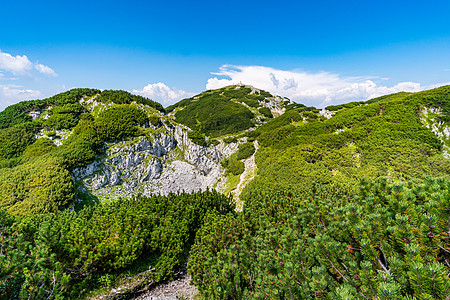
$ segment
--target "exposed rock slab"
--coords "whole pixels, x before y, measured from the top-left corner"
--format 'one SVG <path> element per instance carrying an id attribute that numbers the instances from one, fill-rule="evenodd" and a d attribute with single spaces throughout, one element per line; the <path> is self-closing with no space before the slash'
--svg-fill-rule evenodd
<path id="1" fill-rule="evenodd" d="M 238 147 L 237 143 L 213 145 L 207 147 L 194 144 L 187 136 L 187 128 L 176 126 L 171 128 L 167 127 L 166 131 L 150 138 L 140 137 L 130 141 L 123 141 L 110 145 L 106 150 L 106 154 L 87 166 L 82 168 L 75 169 L 72 174 L 75 182 L 82 182 L 83 186 L 101 198 L 124 197 L 134 193 L 141 193 L 145 195 L 158 194 L 165 195 L 171 193 L 200 191 L 213 188 L 219 179 L 223 177 L 223 169 L 220 164 L 221 160 L 235 152 Z"/>

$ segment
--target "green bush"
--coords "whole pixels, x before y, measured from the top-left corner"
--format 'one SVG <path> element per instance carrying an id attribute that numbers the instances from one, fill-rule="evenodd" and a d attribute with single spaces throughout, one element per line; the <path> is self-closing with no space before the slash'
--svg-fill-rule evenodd
<path id="1" fill-rule="evenodd" d="M 28 146 L 25 150 L 23 154 L 23 159 L 28 160 L 26 159 L 30 159 L 41 156 L 50 152 L 56 149 L 56 145 L 48 138 L 41 138 L 37 140 L 36 141 L 36 142 Z"/>
<path id="2" fill-rule="evenodd" d="M 49 110 L 50 116 L 46 119 L 42 121 L 42 125 L 45 127 L 54 129 L 55 130 L 71 128 L 77 125 L 81 113 L 84 112 L 84 108 L 81 104 L 77 103 L 70 103 L 62 106 L 58 106 L 53 108 Z"/>
<path id="3" fill-rule="evenodd" d="M 219 215 L 226 214 L 232 211 L 228 198 L 215 192 L 207 191 L 203 193 L 145 197 L 141 196 L 130 199 L 122 199 L 115 202 L 89 207 L 77 212 L 67 210 L 60 212 L 33 215 L 15 219 L 0 209 L 0 234 L 2 238 L 2 254 L 0 258 L 0 299 L 77 299 L 86 297 L 91 290 L 101 288 L 105 285 L 117 284 L 118 280 L 144 273 L 144 277 L 135 277 L 135 280 L 146 280 L 144 284 L 150 280 L 156 283 L 168 279 L 184 265 L 197 231 L 203 225 L 205 215 L 212 213 Z M 148 272 L 150 265 L 154 272 Z"/>
<path id="4" fill-rule="evenodd" d="M 240 131 L 250 128 L 253 124 L 254 115 L 251 111 L 241 104 L 230 101 L 233 99 L 240 101 L 247 99 L 253 99 L 253 95 L 248 95 L 250 89 L 241 88 L 236 90 L 232 87 L 228 87 L 203 93 L 195 97 L 183 100 L 175 105 L 167 109 L 172 110 L 176 107 L 185 107 L 175 113 L 176 121 L 181 123 L 208 136 L 215 137 Z"/>
<path id="5" fill-rule="evenodd" d="M 449 266 L 445 263 L 450 259 L 448 229 L 450 181 L 427 178 L 420 183 L 399 183 L 387 184 L 386 178 L 373 182 L 362 180 L 356 195 L 350 190 L 336 186 L 312 185 L 308 187 L 292 187 L 267 194 L 255 194 L 245 202 L 243 214 L 207 215 L 208 224 L 199 231 L 192 249 L 188 267 L 193 282 L 199 289 L 201 299 L 310 299 L 314 298 L 337 299 L 393 299 L 391 295 L 396 295 L 397 299 L 445 299 L 450 296 Z"/>
<path id="6" fill-rule="evenodd" d="M 273 115 L 271 111 L 268 107 L 261 107 L 263 108 L 259 108 L 258 110 L 261 114 L 267 118 L 273 118 Z"/>
<path id="7" fill-rule="evenodd" d="M 145 112 L 141 109 L 130 106 L 119 106 L 110 108 L 100 113 L 96 120 L 97 130 L 101 138 L 105 140 L 121 140 L 123 137 L 132 136 L 137 132 L 137 126 L 148 122 L 148 118 Z"/>
<path id="8" fill-rule="evenodd" d="M 32 159 L 24 164 L 11 168 L 6 168 L 0 169 L 0 208 L 6 209 L 13 214 L 31 214 L 47 212 L 54 212 L 62 208 L 66 207 L 73 202 L 73 183 L 69 171 L 61 164 L 61 160 L 55 156 L 45 155 Z"/>
<path id="9" fill-rule="evenodd" d="M 310 184 L 313 180 L 323 184 L 339 184 L 354 185 L 362 175 L 372 179 L 387 174 L 392 178 L 415 180 L 425 174 L 433 174 L 437 176 L 449 176 L 445 169 L 449 167 L 449 162 L 439 155 L 443 144 L 430 129 L 424 127 L 419 118 L 420 107 L 432 105 L 434 99 L 443 105 L 450 102 L 450 90 L 447 86 L 437 89 L 413 94 L 405 93 L 396 94 L 370 103 L 339 110 L 331 119 L 316 118 L 317 114 L 314 109 L 302 108 L 288 110 L 285 114 L 266 123 L 251 132 L 247 133 L 248 137 L 257 138 L 261 148 L 256 157 L 258 173 L 254 180 L 247 185 L 240 197 L 245 200 L 246 195 L 258 189 L 270 190 L 278 186 L 303 183 Z"/>
<path id="10" fill-rule="evenodd" d="M 237 160 L 240 160 L 250 158 L 248 157 L 252 156 L 256 149 L 255 148 L 253 143 L 249 142 L 239 145 L 237 155 Z"/>
<path id="11" fill-rule="evenodd" d="M 154 126 L 158 126 L 162 124 L 161 119 L 161 118 L 155 115 L 151 115 L 150 117 L 149 115 L 149 122 Z"/>
<path id="12" fill-rule="evenodd" d="M 336 111 L 345 108 L 353 108 L 361 105 L 365 103 L 362 101 L 358 101 L 360 102 L 352 102 L 344 104 L 328 106 L 324 109 L 326 109 L 330 111 Z"/>
<path id="13" fill-rule="evenodd" d="M 101 91 L 94 89 L 72 89 L 72 90 L 62 93 L 56 95 L 46 99 L 41 100 L 23 101 L 13 105 L 7 107 L 4 111 L 0 112 L 0 128 L 5 128 L 19 124 L 28 122 L 32 121 L 31 115 L 27 114 L 32 111 L 40 111 L 49 106 L 61 106 L 70 103 L 77 103 L 82 97 L 87 96 L 93 96 Z"/>
<path id="14" fill-rule="evenodd" d="M 72 134 L 65 140 L 62 146 L 58 147 L 57 152 L 66 167 L 71 170 L 77 167 L 81 167 L 85 166 L 93 161 L 96 154 L 100 154 L 103 150 L 104 142 L 100 133 L 98 125 L 93 120 L 93 118 L 88 117 L 84 117 L 73 130 Z"/>
<path id="15" fill-rule="evenodd" d="M 236 143 L 238 140 L 238 138 L 234 136 L 231 137 L 225 138 L 224 137 L 224 142 L 228 144 L 231 143 Z"/>
<path id="16" fill-rule="evenodd" d="M 208 146 L 208 144 L 206 140 L 205 135 L 196 130 L 191 130 L 193 131 L 188 131 L 188 138 L 193 142 L 198 145 L 203 146 Z"/>
<path id="17" fill-rule="evenodd" d="M 246 98 L 248 97 L 244 98 L 241 101 L 251 107 L 257 108 L 261 106 L 261 105 L 257 99 L 251 98 Z"/>
<path id="18" fill-rule="evenodd" d="M 235 161 L 228 165 L 227 172 L 228 172 L 234 175 L 239 175 L 243 173 L 245 168 L 244 165 L 245 164 L 241 161 Z"/>
<path id="19" fill-rule="evenodd" d="M 29 123 L 23 123 L 23 124 L 16 126 L 8 128 L 0 129 L 0 160 L 5 160 L 18 157 L 22 154 L 26 147 L 34 142 L 34 134 L 36 131 L 33 125 Z"/>
<path id="20" fill-rule="evenodd" d="M 193 102 L 182 110 L 178 111 L 175 115 L 177 121 L 210 136 L 215 137 L 247 129 L 253 124 L 251 120 L 255 117 L 252 112 L 242 105 L 230 101 L 226 98 L 222 96 L 206 96 L 195 102 Z"/>
<path id="21" fill-rule="evenodd" d="M 158 110 L 158 111 L 165 112 L 165 111 L 161 104 L 147 98 L 137 95 L 133 95 L 128 92 L 120 90 L 103 90 L 100 94 L 96 100 L 103 103 L 129 104 L 133 102 L 150 106 Z"/>

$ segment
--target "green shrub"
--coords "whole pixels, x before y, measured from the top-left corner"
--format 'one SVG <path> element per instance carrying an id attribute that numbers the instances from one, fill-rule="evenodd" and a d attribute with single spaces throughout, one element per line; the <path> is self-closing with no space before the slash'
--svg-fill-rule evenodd
<path id="1" fill-rule="evenodd" d="M 137 95 L 133 95 L 128 92 L 120 90 L 103 90 L 96 100 L 103 103 L 129 104 L 133 102 L 150 106 L 158 110 L 158 111 L 165 112 L 165 111 L 161 104 L 147 98 Z"/>
<path id="2" fill-rule="evenodd" d="M 0 208 L 7 209 L 10 213 L 17 214 L 31 214 L 47 212 L 54 212 L 62 208 L 66 207 L 73 202 L 73 183 L 69 171 L 65 169 L 58 157 L 46 155 L 34 158 L 23 164 L 10 169 L 6 168 L 0 169 Z"/>
<path id="3" fill-rule="evenodd" d="M 231 143 L 235 143 L 239 140 L 238 139 L 236 136 L 231 136 L 233 137 L 224 138 L 224 142 L 228 144 Z"/>
<path id="4" fill-rule="evenodd" d="M 215 137 L 240 131 L 250 128 L 253 124 L 254 115 L 251 111 L 241 104 L 230 101 L 235 99 L 242 101 L 250 99 L 254 99 L 255 95 L 247 95 L 251 90 L 246 88 L 242 88 L 235 90 L 234 87 L 228 87 L 217 90 L 206 92 L 192 98 L 186 99 L 167 109 L 172 110 L 176 107 L 185 107 L 175 113 L 176 121 L 179 122 L 208 136 Z"/>
<path id="5" fill-rule="evenodd" d="M 254 151 L 255 153 L 255 148 L 253 143 L 249 142 L 239 145 L 237 155 L 237 160 L 247 159 L 248 158 L 253 155 Z"/>
<path id="6" fill-rule="evenodd" d="M 62 106 L 58 106 L 53 108 L 49 110 L 50 115 L 49 118 L 42 121 L 42 125 L 45 127 L 54 129 L 55 130 L 70 128 L 76 126 L 79 120 L 80 114 L 84 111 L 84 107 L 78 103 L 70 103 Z"/>
<path id="7" fill-rule="evenodd" d="M 146 114 L 143 110 L 130 106 L 119 106 L 110 108 L 100 113 L 96 120 L 97 130 L 101 138 L 105 140 L 119 140 L 124 137 L 133 136 L 137 131 L 137 126 L 148 122 L 148 118 Z"/>
<path id="8" fill-rule="evenodd" d="M 97 124 L 88 118 L 81 120 L 77 126 L 73 129 L 73 133 L 67 139 L 62 146 L 58 147 L 58 152 L 68 169 L 71 170 L 77 167 L 81 167 L 85 166 L 89 163 L 93 162 L 95 155 L 100 153 L 104 144 Z"/>
<path id="9" fill-rule="evenodd" d="M 207 191 L 203 193 L 145 197 L 140 196 L 85 208 L 78 212 L 66 210 L 62 212 L 35 214 L 26 217 L 14 218 L 4 211 L 0 209 L 0 234 L 2 238 L 2 254 L 0 258 L 0 299 L 77 299 L 87 297 L 92 290 L 111 286 L 131 276 L 145 284 L 150 280 L 157 283 L 169 278 L 184 265 L 197 231 L 203 226 L 205 216 L 213 213 L 219 215 L 231 213 L 230 199 L 215 192 Z M 148 273 L 149 267 L 155 271 Z M 137 275 L 145 272 L 144 276 Z"/>
<path id="10" fill-rule="evenodd" d="M 13 105 L 7 107 L 4 111 L 0 112 L 0 128 L 5 128 L 19 124 L 29 122 L 32 120 L 31 116 L 27 114 L 32 111 L 40 111 L 49 106 L 61 106 L 70 103 L 77 103 L 82 97 L 87 96 L 93 96 L 101 91 L 94 89 L 72 89 L 72 90 L 62 93 L 56 95 L 46 99 L 41 100 L 23 101 Z"/>
<path id="11" fill-rule="evenodd" d="M 188 131 L 188 138 L 193 142 L 198 145 L 203 146 L 208 146 L 208 144 L 206 140 L 205 135 L 196 130 L 190 130 L 192 131 Z"/>
<path id="12" fill-rule="evenodd" d="M 440 179 L 427 178 L 419 183 L 399 183 L 387 184 L 386 178 L 373 182 L 362 179 L 357 194 L 346 188 L 314 184 L 308 187 L 294 186 L 269 193 L 256 193 L 245 202 L 243 214 L 207 215 L 207 225 L 200 230 L 192 249 L 188 267 L 193 282 L 200 290 L 200 299 L 310 299 L 314 298 L 337 299 L 391 299 L 390 295 L 405 299 L 445 299 L 450 296 L 449 266 L 445 263 L 450 257 L 449 251 L 448 224 L 450 182 Z"/>
<path id="13" fill-rule="evenodd" d="M 248 106 L 256 108 L 260 107 L 261 105 L 258 101 L 257 99 L 251 98 L 245 97 L 247 98 L 243 98 L 241 101 L 248 105 Z"/>
<path id="14" fill-rule="evenodd" d="M 333 184 L 337 183 L 351 185 L 356 183 L 360 177 L 365 176 L 373 179 L 381 175 L 389 174 L 392 178 L 415 180 L 425 174 L 433 174 L 437 176 L 449 176 L 445 169 L 449 166 L 449 162 L 438 155 L 442 147 L 442 143 L 433 132 L 422 125 L 418 113 L 422 107 L 431 105 L 434 99 L 442 105 L 450 102 L 450 90 L 447 86 L 437 89 L 413 94 L 403 93 L 397 94 L 363 105 L 355 104 L 353 108 L 340 109 L 331 119 L 316 118 L 317 114 L 314 109 L 304 108 L 289 110 L 283 115 L 270 121 L 251 132 L 246 133 L 249 137 L 257 138 L 261 148 L 256 157 L 258 173 L 254 180 L 247 185 L 240 197 L 245 200 L 246 196 L 254 190 L 269 189 L 290 184 L 309 184 L 313 181 L 323 184 Z"/>
<path id="15" fill-rule="evenodd" d="M 227 173 L 228 172 L 229 172 L 234 175 L 239 175 L 243 173 L 245 168 L 244 165 L 245 164 L 241 161 L 235 161 L 228 165 Z"/>
<path id="16" fill-rule="evenodd" d="M 345 108 L 353 108 L 361 105 L 365 103 L 362 101 L 358 101 L 360 102 L 352 102 L 344 104 L 328 106 L 324 109 L 326 109 L 330 111 L 336 111 Z"/>
<path id="17" fill-rule="evenodd" d="M 268 107 L 261 107 L 263 108 L 259 108 L 258 111 L 267 118 L 273 118 L 273 115 L 271 111 Z"/>
<path id="18" fill-rule="evenodd" d="M 162 124 L 160 117 L 156 116 L 157 115 L 152 115 L 150 116 L 149 117 L 149 121 L 152 125 L 156 127 Z"/>
<path id="19" fill-rule="evenodd" d="M 260 92 L 260 96 L 264 97 L 265 98 L 269 98 L 274 96 L 269 93 L 269 92 L 261 90 Z"/>
<path id="20" fill-rule="evenodd" d="M 28 146 L 25 150 L 23 154 L 23 158 L 26 159 L 31 159 L 48 153 L 56 149 L 56 145 L 48 138 L 41 138 L 37 140 L 36 141 L 36 142 Z"/>
<path id="21" fill-rule="evenodd" d="M 26 147 L 34 142 L 34 134 L 36 131 L 33 125 L 29 123 L 23 123 L 23 124 L 16 126 L 8 128 L 0 129 L 0 160 L 4 160 L 18 157 L 22 154 Z"/>
<path id="22" fill-rule="evenodd" d="M 70 90 L 66 92 L 61 93 L 46 99 L 44 99 L 46 103 L 47 106 L 62 106 L 69 103 L 77 103 L 84 97 L 91 97 L 101 92 L 97 89 L 81 88 L 76 88 Z"/>
<path id="23" fill-rule="evenodd" d="M 247 129 L 253 124 L 251 120 L 255 117 L 252 112 L 242 105 L 230 101 L 225 97 L 218 95 L 213 95 L 211 96 L 205 96 L 197 101 L 193 102 L 182 110 L 178 111 L 175 115 L 177 121 L 210 136 L 215 137 Z"/>

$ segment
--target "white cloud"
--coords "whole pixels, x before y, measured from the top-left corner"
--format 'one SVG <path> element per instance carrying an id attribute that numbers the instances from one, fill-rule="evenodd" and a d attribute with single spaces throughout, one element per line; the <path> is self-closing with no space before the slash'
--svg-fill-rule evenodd
<path id="1" fill-rule="evenodd" d="M 384 95 L 402 91 L 415 92 L 443 85 L 444 83 L 427 86 L 423 86 L 419 83 L 411 82 L 402 82 L 390 87 L 378 85 L 373 81 L 373 77 L 344 77 L 337 74 L 326 72 L 313 73 L 302 71 L 288 71 L 275 69 L 263 66 L 242 66 L 222 65 L 219 72 L 211 74 L 226 78 L 213 77 L 207 80 L 206 89 L 214 89 L 223 87 L 228 85 L 242 83 L 266 90 L 274 94 L 287 97 L 296 102 L 319 107 L 323 107 L 328 105 L 356 101 L 366 100 Z"/>
<path id="2" fill-rule="evenodd" d="M 172 89 L 163 83 L 159 82 L 153 84 L 149 84 L 141 90 L 133 90 L 133 93 L 149 98 L 155 101 L 160 102 L 163 106 L 167 106 L 173 104 L 182 99 L 190 97 L 195 94 L 173 88 Z"/>
<path id="3" fill-rule="evenodd" d="M 57 76 L 54 70 L 47 66 L 37 63 L 32 63 L 26 55 L 18 55 L 14 56 L 8 53 L 2 52 L 0 49 L 0 69 L 11 73 L 15 75 L 27 76 L 31 76 L 31 71 L 34 69 L 43 74 L 53 76 Z"/>
<path id="4" fill-rule="evenodd" d="M 50 76 L 56 77 L 57 75 L 53 69 L 47 66 L 40 64 L 35 64 L 34 67 L 36 70 L 43 74 Z"/>
<path id="5" fill-rule="evenodd" d="M 23 87 L 19 85 L 0 85 L 0 88 L 4 96 L 8 98 L 12 98 L 18 100 L 22 100 L 35 99 L 35 98 L 40 96 L 41 92 L 37 90 L 27 89 L 23 89 Z"/>
<path id="6" fill-rule="evenodd" d="M 38 90 L 26 89 L 19 85 L 5 84 L 7 85 L 0 85 L 0 111 L 1 111 L 8 106 L 15 103 L 19 102 L 19 101 L 35 99 L 41 96 L 43 94 Z"/>
<path id="7" fill-rule="evenodd" d="M 25 55 L 21 56 L 19 55 L 15 56 L 15 57 L 7 53 L 1 52 L 1 49 L 0 51 L 0 69 L 10 72 L 16 75 L 26 75 L 32 68 L 32 64 L 29 60 Z"/>

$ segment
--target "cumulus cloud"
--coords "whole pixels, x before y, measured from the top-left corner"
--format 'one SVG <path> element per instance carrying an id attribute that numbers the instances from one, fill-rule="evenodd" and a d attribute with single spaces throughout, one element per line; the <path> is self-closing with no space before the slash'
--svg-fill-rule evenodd
<path id="1" fill-rule="evenodd" d="M 206 89 L 214 89 L 223 87 L 229 85 L 242 83 L 266 90 L 274 94 L 290 98 L 296 102 L 319 107 L 353 101 L 367 100 L 373 98 L 384 95 L 402 91 L 411 92 L 417 92 L 422 90 L 444 85 L 444 83 L 427 86 L 423 86 L 419 83 L 411 82 L 402 82 L 390 87 L 375 83 L 372 78 L 367 76 L 355 77 L 345 77 L 329 72 L 322 72 L 314 73 L 302 71 L 292 71 L 280 70 L 263 66 L 243 66 L 223 65 L 218 72 L 211 73 L 216 76 L 207 80 Z"/>
<path id="2" fill-rule="evenodd" d="M 160 102 L 163 106 L 167 106 L 173 104 L 182 99 L 190 97 L 195 94 L 174 88 L 170 88 L 162 82 L 157 82 L 159 83 L 149 84 L 141 90 L 133 90 L 133 93 L 139 95 L 149 98 L 155 101 Z"/>
<path id="3" fill-rule="evenodd" d="M 15 103 L 19 101 L 35 99 L 41 96 L 43 94 L 39 90 L 27 89 L 19 85 L 6 84 L 4 85 L 0 85 L 0 111 L 1 111 L 8 106 Z"/>
<path id="4" fill-rule="evenodd" d="M 8 98 L 11 98 L 19 100 L 25 100 L 34 99 L 40 96 L 41 92 L 37 90 L 27 89 L 23 89 L 23 87 L 18 85 L 4 85 L 0 87 L 4 96 Z"/>
<path id="5" fill-rule="evenodd" d="M 56 77 L 57 75 L 53 69 L 47 66 L 40 64 L 35 64 L 34 67 L 37 71 L 43 74 L 50 76 Z"/>
<path id="6" fill-rule="evenodd" d="M 37 63 L 32 63 L 26 55 L 18 55 L 14 56 L 8 53 L 2 52 L 0 49 L 0 70 L 5 70 L 3 71 L 9 72 L 15 75 L 28 76 L 32 76 L 32 70 L 34 69 L 41 73 L 45 75 L 53 76 L 57 76 L 54 70 L 47 66 Z"/>

